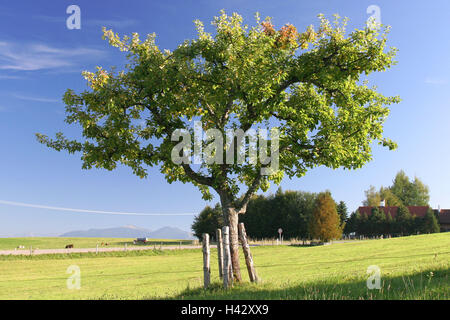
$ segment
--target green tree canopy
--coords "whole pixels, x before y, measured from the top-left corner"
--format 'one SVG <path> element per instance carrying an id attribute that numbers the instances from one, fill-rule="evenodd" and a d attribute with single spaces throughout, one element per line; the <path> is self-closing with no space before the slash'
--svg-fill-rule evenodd
<path id="1" fill-rule="evenodd" d="M 308 223 L 313 212 L 317 195 L 314 193 L 299 191 L 284 191 L 279 190 L 275 195 L 266 196 L 260 195 L 252 198 L 249 203 L 246 213 L 240 216 L 241 221 L 245 223 L 247 232 L 250 237 L 262 239 L 265 238 L 273 238 L 277 237 L 277 229 L 282 227 L 284 239 L 295 238 L 308 238 Z"/>
<path id="2" fill-rule="evenodd" d="M 371 186 L 365 193 L 366 199 L 362 201 L 364 206 L 379 206 L 381 201 L 385 200 L 385 206 L 427 206 L 429 201 L 429 188 L 420 179 L 416 177 L 411 181 L 401 169 L 397 174 L 393 181 L 392 187 L 380 187 L 378 192 L 374 186 Z"/>
<path id="3" fill-rule="evenodd" d="M 408 206 L 427 206 L 429 202 L 429 189 L 417 176 L 411 181 L 403 170 L 397 173 L 397 174 L 390 189 L 393 194 L 401 201 L 403 205 Z"/>
<path id="4" fill-rule="evenodd" d="M 220 197 L 225 223 L 229 225 L 233 271 L 236 280 L 240 281 L 238 230 L 238 213 L 244 213 L 251 196 L 258 190 L 268 191 L 270 181 L 279 183 L 284 175 L 301 177 L 311 168 L 322 165 L 328 167 L 354 169 L 361 167 L 372 158 L 371 146 L 375 142 L 394 150 L 396 144 L 383 136 L 383 125 L 389 114 L 388 106 L 399 101 L 399 97 L 386 97 L 368 84 L 367 74 L 388 70 L 393 64 L 396 49 L 387 47 L 387 28 L 383 30 L 367 27 L 346 32 L 346 21 L 336 16 L 333 23 L 320 14 L 318 28 L 311 26 L 301 33 L 293 25 L 287 24 L 277 30 L 268 17 L 262 22 L 257 14 L 255 26 L 244 25 L 242 17 L 235 13 L 230 16 L 223 12 L 211 22 L 215 32 L 207 33 L 201 21 L 196 21 L 197 37 L 183 42 L 173 51 L 160 49 L 156 44 L 156 35 L 150 34 L 143 42 L 137 33 L 122 38 L 111 30 L 104 29 L 104 37 L 113 46 L 126 53 L 128 63 L 124 71 L 106 70 L 100 67 L 94 72 L 83 72 L 91 89 L 80 93 L 68 89 L 64 96 L 68 123 L 81 125 L 82 139 L 67 139 L 63 133 L 56 133 L 56 140 L 38 133 L 39 142 L 59 151 L 81 152 L 84 169 L 95 167 L 111 170 L 120 165 L 129 166 L 138 177 L 146 177 L 148 167 L 158 166 L 169 183 L 179 181 L 196 185 L 205 199 L 211 199 L 213 189 Z M 178 164 L 173 161 L 171 156 L 177 141 L 172 140 L 173 133 L 180 128 L 193 134 L 192 120 L 200 121 L 204 130 L 212 128 L 219 130 L 224 138 L 228 129 L 247 131 L 255 127 L 275 125 L 279 131 L 279 146 L 271 155 L 279 160 L 278 170 L 266 175 L 262 169 L 268 166 L 263 163 L 204 163 L 196 167 L 189 161 Z M 227 150 L 236 148 L 236 142 Z"/>
<path id="5" fill-rule="evenodd" d="M 385 223 L 386 225 L 386 216 L 383 210 L 381 210 L 377 207 L 376 207 L 372 209 L 372 213 L 369 217 L 368 221 L 370 225 L 370 231 L 369 235 L 380 235 L 384 233 Z"/>
<path id="6" fill-rule="evenodd" d="M 356 211 L 352 212 L 350 216 L 347 220 L 345 225 L 344 232 L 347 234 L 359 231 L 360 227 L 361 217 L 361 215 L 357 209 Z"/>
<path id="7" fill-rule="evenodd" d="M 432 209 L 430 208 L 429 208 L 424 218 L 423 217 L 422 227 L 420 231 L 424 233 L 436 233 L 440 231 L 440 228 L 439 223 Z"/>
<path id="8" fill-rule="evenodd" d="M 197 238 L 201 241 L 203 233 L 208 233 L 213 240 L 216 236 L 216 229 L 223 227 L 223 220 L 222 211 L 218 203 L 214 208 L 207 206 L 201 211 L 199 215 L 195 216 L 191 228 Z"/>
<path id="9" fill-rule="evenodd" d="M 400 206 L 402 203 L 402 201 L 392 192 L 390 188 L 388 188 L 380 187 L 379 194 L 381 199 L 385 201 L 385 206 Z"/>
<path id="10" fill-rule="evenodd" d="M 309 237 L 308 227 L 308 223 L 313 213 L 317 194 L 300 191 L 282 191 L 280 187 L 276 193 L 268 196 L 262 195 L 256 195 L 251 198 L 247 207 L 246 213 L 240 216 L 240 221 L 245 224 L 247 234 L 250 238 L 257 239 L 269 239 L 277 237 L 277 231 L 280 226 L 283 230 L 283 235 L 284 239 L 297 238 L 301 238 L 305 239 Z M 192 227 L 198 238 L 204 233 L 215 234 L 215 229 L 224 226 L 220 215 L 221 208 L 218 203 L 213 209 L 208 206 L 197 216 Z"/>
<path id="11" fill-rule="evenodd" d="M 371 185 L 368 190 L 365 191 L 366 200 L 363 200 L 363 205 L 366 206 L 379 206 L 382 199 L 379 193 L 374 186 Z"/>
<path id="12" fill-rule="evenodd" d="M 413 218 L 409 210 L 406 206 L 402 205 L 398 208 L 398 211 L 396 217 L 396 231 L 399 233 L 404 234 L 408 234 L 411 229 L 411 226 L 413 222 Z"/>
<path id="13" fill-rule="evenodd" d="M 337 205 L 337 211 L 340 217 L 341 223 L 345 223 L 348 218 L 348 209 L 346 204 L 344 201 L 340 201 Z"/>

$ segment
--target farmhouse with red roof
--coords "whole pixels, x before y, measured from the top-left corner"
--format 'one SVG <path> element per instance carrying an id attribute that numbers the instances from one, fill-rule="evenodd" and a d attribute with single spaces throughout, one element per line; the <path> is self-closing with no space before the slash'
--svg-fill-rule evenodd
<path id="1" fill-rule="evenodd" d="M 440 225 L 441 232 L 445 232 L 450 231 L 450 209 L 443 209 L 439 210 L 433 210 L 439 212 L 438 217 L 439 217 L 438 221 Z M 421 217 L 425 216 L 429 207 L 427 206 L 407 206 L 408 209 L 412 216 Z M 379 206 L 378 209 L 384 212 L 387 218 L 389 212 L 392 218 L 396 217 L 398 210 L 399 206 Z M 361 206 L 358 210 L 361 215 L 363 214 L 367 216 L 371 216 L 373 206 Z"/>
<path id="2" fill-rule="evenodd" d="M 450 209 L 441 209 L 439 213 L 439 221 L 441 229 L 441 232 L 446 232 L 450 231 Z"/>
<path id="3" fill-rule="evenodd" d="M 407 206 L 408 209 L 412 216 L 423 217 L 425 216 L 428 209 L 428 206 Z M 381 206 L 379 207 L 378 207 L 380 211 L 384 211 L 385 215 L 389 213 L 391 214 L 392 218 L 395 218 L 397 214 L 399 206 Z M 372 206 L 362 206 L 358 209 L 360 214 L 364 214 L 368 216 L 372 215 Z"/>

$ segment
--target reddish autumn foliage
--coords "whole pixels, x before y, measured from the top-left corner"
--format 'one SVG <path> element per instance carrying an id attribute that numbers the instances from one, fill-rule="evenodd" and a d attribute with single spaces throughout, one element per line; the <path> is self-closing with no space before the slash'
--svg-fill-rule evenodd
<path id="1" fill-rule="evenodd" d="M 275 35 L 276 32 L 274 28 L 273 24 L 268 21 L 265 21 L 260 24 L 263 26 L 263 31 L 266 35 L 271 36 Z"/>
<path id="2" fill-rule="evenodd" d="M 263 26 L 263 32 L 268 36 L 276 36 L 276 41 L 275 43 L 276 47 L 284 49 L 290 46 L 297 46 L 297 41 L 299 34 L 295 26 L 291 25 L 292 24 L 287 24 L 280 29 L 281 30 L 276 31 L 272 23 L 268 21 L 265 21 L 260 24 Z"/>
<path id="3" fill-rule="evenodd" d="M 279 33 L 279 37 L 278 37 L 277 41 L 280 45 L 283 48 L 290 44 L 292 45 L 296 45 L 297 43 L 297 39 L 299 35 L 297 30 L 296 27 L 290 24 L 287 24 L 281 28 L 278 33 Z"/>

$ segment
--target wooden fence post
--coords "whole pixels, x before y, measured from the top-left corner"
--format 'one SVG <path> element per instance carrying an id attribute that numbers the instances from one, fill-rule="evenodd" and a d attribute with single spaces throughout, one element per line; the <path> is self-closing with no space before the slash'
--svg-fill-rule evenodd
<path id="1" fill-rule="evenodd" d="M 247 267 L 249 276 L 251 282 L 257 282 L 258 280 L 251 253 L 250 250 L 244 225 L 243 223 L 239 223 L 238 229 L 239 231 L 239 235 L 241 242 L 244 254 Z"/>
<path id="2" fill-rule="evenodd" d="M 219 275 L 220 279 L 223 279 L 223 264 L 224 266 L 223 257 L 223 251 L 222 238 L 222 234 L 221 229 L 217 229 L 216 232 L 216 237 L 218 256 L 218 263 Z"/>
<path id="3" fill-rule="evenodd" d="M 232 286 L 233 276 L 231 260 L 230 243 L 229 232 L 229 228 L 230 227 L 226 226 L 222 228 L 223 240 L 223 257 L 224 262 L 223 269 L 223 284 L 225 289 L 227 289 Z"/>
<path id="4" fill-rule="evenodd" d="M 210 282 L 210 251 L 209 238 L 209 234 L 205 233 L 203 235 L 202 247 L 203 245 L 203 261 L 204 281 L 204 286 L 205 290 L 209 286 Z"/>

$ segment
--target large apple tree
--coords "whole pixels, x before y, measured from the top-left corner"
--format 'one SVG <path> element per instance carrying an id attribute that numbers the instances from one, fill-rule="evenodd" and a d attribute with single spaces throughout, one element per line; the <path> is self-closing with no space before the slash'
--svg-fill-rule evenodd
<path id="1" fill-rule="evenodd" d="M 301 177 L 310 169 L 317 166 L 353 169 L 360 168 L 371 159 L 371 146 L 376 142 L 391 149 L 396 147 L 395 143 L 383 137 L 383 125 L 389 113 L 388 105 L 399 101 L 398 97 L 387 97 L 368 86 L 367 75 L 377 71 L 384 71 L 393 65 L 396 49 L 386 47 L 387 27 L 382 31 L 368 26 L 346 33 L 346 20 L 336 16 L 331 22 L 319 14 L 319 25 L 299 33 L 293 25 L 287 24 L 277 30 L 268 17 L 262 22 L 257 14 L 254 27 L 244 26 L 242 17 L 235 13 L 230 16 L 222 12 L 212 23 L 216 30 L 212 34 L 205 32 L 203 24 L 196 20 L 197 38 L 183 42 L 173 51 L 159 49 L 152 34 L 142 41 L 136 33 L 121 38 L 110 30 L 103 29 L 104 37 L 113 46 L 125 52 L 128 62 L 124 71 L 107 71 L 99 67 L 95 72 L 83 72 L 91 89 L 78 93 L 68 89 L 64 96 L 68 123 L 81 125 L 83 139 L 69 139 L 59 132 L 53 140 L 42 134 L 37 135 L 40 142 L 58 151 L 81 152 L 84 170 L 94 167 L 112 170 L 121 164 L 130 167 L 137 176 L 146 178 L 148 167 L 158 166 L 170 184 L 175 181 L 194 184 L 201 192 L 204 199 L 211 199 L 213 190 L 219 195 L 225 222 L 230 228 L 233 275 L 236 281 L 241 281 L 238 251 L 238 216 L 245 213 L 247 204 L 255 191 L 268 189 L 270 182 L 280 183 L 284 175 Z M 258 126 L 276 127 L 280 133 L 278 150 L 279 168 L 267 176 L 262 173 L 263 163 L 204 163 L 197 165 L 190 163 L 175 164 L 172 160 L 172 151 L 177 142 L 171 138 L 176 129 L 185 129 L 193 133 L 192 120 L 200 120 L 204 130 L 214 128 L 225 134 L 228 129 L 240 129 L 245 132 Z"/>

